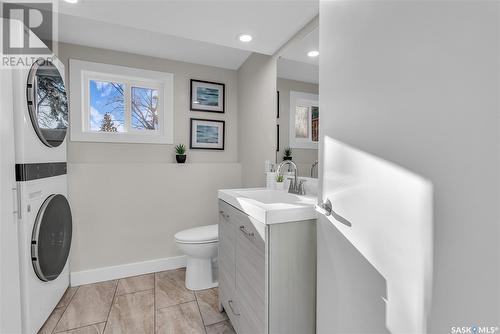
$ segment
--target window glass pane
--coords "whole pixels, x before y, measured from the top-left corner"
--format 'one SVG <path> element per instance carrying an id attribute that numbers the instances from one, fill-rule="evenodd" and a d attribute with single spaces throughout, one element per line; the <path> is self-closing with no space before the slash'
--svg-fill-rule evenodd
<path id="1" fill-rule="evenodd" d="M 308 138 L 309 136 L 309 107 L 301 106 L 296 106 L 295 119 L 295 137 L 298 138 Z"/>
<path id="2" fill-rule="evenodd" d="M 131 93 L 132 97 L 131 122 L 132 128 L 140 130 L 158 130 L 158 90 L 156 89 L 137 87 L 132 87 Z"/>
<path id="3" fill-rule="evenodd" d="M 317 142 L 319 141 L 319 107 L 315 106 L 311 106 L 311 131 L 312 141 Z"/>
<path id="4" fill-rule="evenodd" d="M 89 116 L 90 120 L 90 130 L 100 132 L 125 132 L 124 123 L 125 106 L 124 105 L 124 84 L 116 82 L 111 82 L 94 80 L 90 80 L 89 85 L 90 107 Z"/>

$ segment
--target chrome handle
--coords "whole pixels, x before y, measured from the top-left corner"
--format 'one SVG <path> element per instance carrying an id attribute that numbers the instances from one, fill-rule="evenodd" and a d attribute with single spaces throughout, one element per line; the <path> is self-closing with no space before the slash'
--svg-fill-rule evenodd
<path id="1" fill-rule="evenodd" d="M 333 211 L 333 207 L 331 201 L 328 199 L 326 199 L 326 201 L 324 203 L 320 204 L 320 207 L 325 211 L 325 215 L 328 216 L 330 216 L 331 215 Z"/>
<path id="2" fill-rule="evenodd" d="M 219 212 L 222 216 L 223 218 L 228 219 L 229 219 L 230 215 L 229 217 L 229 214 L 227 214 L 222 210 L 219 211 Z"/>
<path id="3" fill-rule="evenodd" d="M 252 232 L 247 231 L 247 230 L 244 225 L 241 225 L 239 228 L 241 232 L 243 232 L 246 236 L 250 237 L 254 237 L 254 233 Z"/>
<path id="4" fill-rule="evenodd" d="M 230 308 L 232 313 L 237 316 L 240 316 L 240 314 L 235 312 L 233 308 L 233 304 L 232 306 L 233 300 L 228 300 L 228 304 Z"/>

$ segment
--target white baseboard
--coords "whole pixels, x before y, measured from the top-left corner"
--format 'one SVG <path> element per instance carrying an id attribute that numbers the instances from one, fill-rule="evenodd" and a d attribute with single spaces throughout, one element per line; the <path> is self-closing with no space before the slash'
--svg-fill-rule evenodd
<path id="1" fill-rule="evenodd" d="M 127 264 L 100 268 L 75 272 L 71 272 L 70 277 L 70 282 L 71 286 L 76 286 L 117 279 L 162 271 L 181 268 L 186 266 L 186 255 L 174 257 L 165 258 L 146 261 Z"/>

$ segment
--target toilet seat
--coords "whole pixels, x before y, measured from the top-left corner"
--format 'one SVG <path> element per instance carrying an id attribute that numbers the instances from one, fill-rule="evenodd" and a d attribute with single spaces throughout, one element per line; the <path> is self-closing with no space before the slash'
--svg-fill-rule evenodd
<path id="1" fill-rule="evenodd" d="M 218 224 L 208 225 L 189 229 L 181 231 L 175 234 L 174 238 L 175 238 L 176 242 L 180 243 L 189 244 L 201 244 L 218 242 Z"/>

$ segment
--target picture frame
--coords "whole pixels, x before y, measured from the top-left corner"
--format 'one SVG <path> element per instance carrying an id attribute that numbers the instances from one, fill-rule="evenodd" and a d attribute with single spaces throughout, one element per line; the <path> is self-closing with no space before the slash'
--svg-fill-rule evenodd
<path id="1" fill-rule="evenodd" d="M 192 79 L 190 81 L 190 111 L 198 111 L 220 113 L 225 113 L 225 84 L 222 83 Z"/>
<path id="2" fill-rule="evenodd" d="M 219 150 L 225 150 L 225 121 L 221 120 L 204 119 L 194 118 L 190 118 L 190 149 Z"/>
<path id="3" fill-rule="evenodd" d="M 279 152 L 280 144 L 280 126 L 278 123 L 276 126 L 277 134 L 276 139 L 277 137 L 276 146 L 276 152 Z"/>
<path id="4" fill-rule="evenodd" d="M 280 117 L 280 93 L 281 92 L 277 91 L 277 117 L 275 118 L 279 119 Z"/>

